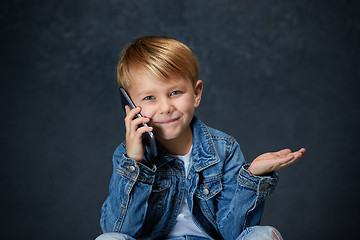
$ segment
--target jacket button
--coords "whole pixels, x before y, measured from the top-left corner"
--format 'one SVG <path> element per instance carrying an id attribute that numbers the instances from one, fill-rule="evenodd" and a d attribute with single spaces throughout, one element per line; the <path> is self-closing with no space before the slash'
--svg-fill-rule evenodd
<path id="1" fill-rule="evenodd" d="M 203 193 L 204 195 L 208 195 L 210 193 L 208 189 L 206 187 L 204 190 L 203 188 Z"/>
<path id="2" fill-rule="evenodd" d="M 129 169 L 129 170 L 131 173 L 135 172 L 136 168 L 134 166 L 130 166 Z"/>
<path id="3" fill-rule="evenodd" d="M 264 183 L 262 187 L 263 190 L 267 190 L 272 186 L 268 183 Z"/>

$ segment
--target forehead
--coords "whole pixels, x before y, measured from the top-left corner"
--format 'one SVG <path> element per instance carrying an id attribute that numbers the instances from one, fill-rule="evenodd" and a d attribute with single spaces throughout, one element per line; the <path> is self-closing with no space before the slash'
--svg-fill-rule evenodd
<path id="1" fill-rule="evenodd" d="M 144 70 L 137 69 L 131 72 L 130 85 L 128 90 L 132 92 L 154 91 L 165 90 L 176 87 L 193 87 L 190 79 L 180 76 L 175 75 L 167 78 L 163 78 L 157 77 L 150 73 Z"/>

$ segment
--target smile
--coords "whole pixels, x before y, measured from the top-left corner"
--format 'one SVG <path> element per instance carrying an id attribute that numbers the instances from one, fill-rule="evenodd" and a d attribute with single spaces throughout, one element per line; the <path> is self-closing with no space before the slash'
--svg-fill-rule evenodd
<path id="1" fill-rule="evenodd" d="M 156 121 L 155 124 L 162 125 L 164 125 L 174 123 L 179 120 L 180 117 L 176 118 L 160 121 Z"/>

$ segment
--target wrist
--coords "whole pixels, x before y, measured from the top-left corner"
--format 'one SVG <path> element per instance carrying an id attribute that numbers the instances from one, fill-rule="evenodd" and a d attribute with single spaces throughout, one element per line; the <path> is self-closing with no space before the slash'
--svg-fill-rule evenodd
<path id="1" fill-rule="evenodd" d="M 264 176 L 270 176 L 274 173 L 272 172 L 263 172 L 255 171 L 257 170 L 253 168 L 251 164 L 247 169 L 248 172 L 252 175 L 261 177 Z"/>
<path id="2" fill-rule="evenodd" d="M 127 158 L 135 160 L 137 162 L 141 162 L 142 160 L 142 158 L 139 158 L 131 156 L 131 154 L 129 157 L 129 154 L 125 154 L 125 155 Z"/>
<path id="3" fill-rule="evenodd" d="M 246 169 L 251 175 L 255 175 L 252 170 L 251 167 L 251 165 L 246 168 Z"/>

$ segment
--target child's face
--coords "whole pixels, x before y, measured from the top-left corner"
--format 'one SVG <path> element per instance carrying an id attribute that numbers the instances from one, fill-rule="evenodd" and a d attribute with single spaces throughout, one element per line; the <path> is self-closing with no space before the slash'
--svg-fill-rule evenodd
<path id="1" fill-rule="evenodd" d="M 190 123 L 193 117 L 195 108 L 198 107 L 201 99 L 202 87 L 202 81 L 198 80 L 194 89 L 190 80 L 179 77 L 175 77 L 162 81 L 143 71 L 135 71 L 131 80 L 131 86 L 128 91 L 135 105 L 141 107 L 141 114 L 146 117 L 150 118 L 149 125 L 153 127 L 153 131 L 157 139 L 161 142 L 169 140 L 191 141 L 192 139 L 187 138 L 192 137 Z"/>

